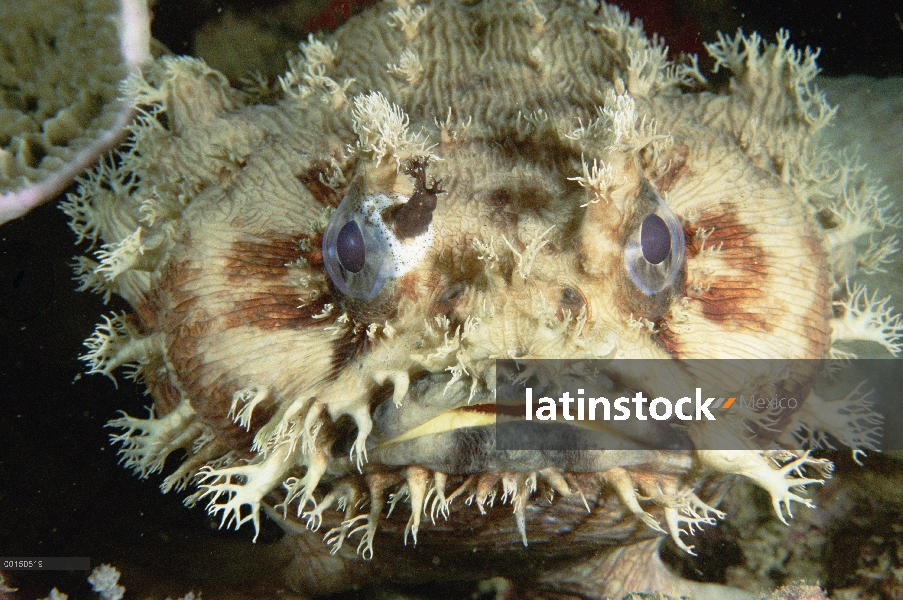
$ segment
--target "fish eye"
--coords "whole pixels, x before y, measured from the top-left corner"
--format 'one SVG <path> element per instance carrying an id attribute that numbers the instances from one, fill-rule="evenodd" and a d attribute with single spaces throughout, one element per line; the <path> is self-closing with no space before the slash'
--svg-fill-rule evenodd
<path id="1" fill-rule="evenodd" d="M 357 187 L 351 187 L 329 219 L 323 235 L 322 252 L 325 268 L 335 287 L 343 294 L 350 297 L 368 301 L 377 296 L 389 280 L 402 276 L 416 266 L 425 255 L 433 241 L 433 229 L 431 224 L 416 236 L 400 237 L 391 219 L 385 219 L 383 215 L 390 214 L 392 208 L 406 203 L 409 198 L 396 194 L 363 194 Z"/>
<path id="2" fill-rule="evenodd" d="M 330 218 L 323 236 L 322 251 L 325 268 L 336 288 L 345 295 L 364 300 L 370 300 L 381 291 L 389 277 L 391 257 L 389 244 L 378 228 L 373 226 L 362 212 L 353 208 L 354 198 L 349 193 L 342 201 Z"/>
<path id="3" fill-rule="evenodd" d="M 644 217 L 628 239 L 625 251 L 625 266 L 634 284 L 647 296 L 652 296 L 666 289 L 675 283 L 683 267 L 685 256 L 685 241 L 682 224 L 676 215 L 658 194 L 649 190 L 654 195 L 655 209 Z"/>

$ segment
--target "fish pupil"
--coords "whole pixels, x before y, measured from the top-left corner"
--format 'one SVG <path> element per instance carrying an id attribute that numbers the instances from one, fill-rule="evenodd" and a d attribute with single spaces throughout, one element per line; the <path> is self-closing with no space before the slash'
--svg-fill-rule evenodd
<path id="1" fill-rule="evenodd" d="M 657 265 L 663 262 L 669 256 L 671 249 L 671 235 L 668 226 L 662 218 L 655 214 L 651 214 L 642 222 L 640 237 L 640 243 L 643 256 L 649 263 Z"/>
<path id="2" fill-rule="evenodd" d="M 366 261 L 366 251 L 363 236 L 359 226 L 355 221 L 350 221 L 341 228 L 338 234 L 336 244 L 337 257 L 342 267 L 352 273 L 358 273 L 364 268 Z"/>

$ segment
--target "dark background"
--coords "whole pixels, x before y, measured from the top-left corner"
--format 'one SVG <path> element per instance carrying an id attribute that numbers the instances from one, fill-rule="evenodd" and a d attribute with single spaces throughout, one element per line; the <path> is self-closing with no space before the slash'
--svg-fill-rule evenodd
<path id="1" fill-rule="evenodd" d="M 0 556 L 90 556 L 93 566 L 108 561 L 124 572 L 122 583 L 133 590 L 161 590 L 175 596 L 203 587 L 206 597 L 217 598 L 217 585 L 236 588 L 242 572 L 237 567 L 232 579 L 212 581 L 204 572 L 242 564 L 243 558 L 261 550 L 249 544 L 250 531 L 218 532 L 202 509 L 184 509 L 179 495 L 159 493 L 160 476 L 142 482 L 116 464 L 115 450 L 108 445 L 105 424 L 119 409 L 138 417 L 151 399 L 120 375 L 117 390 L 107 377 L 80 375 L 84 366 L 77 358 L 100 315 L 129 308 L 114 298 L 106 307 L 96 295 L 74 292 L 69 263 L 77 250 L 63 214 L 50 204 L 0 228 Z M 701 41 L 713 39 L 716 29 L 758 31 L 771 40 L 779 26 L 790 30 L 792 44 L 823 48 L 818 62 L 826 74 L 836 76 L 857 73 L 879 76 L 903 75 L 903 5 L 892 2 L 727 2 L 631 0 L 620 4 L 670 41 L 673 51 L 701 51 Z M 238 13 L 279 9 L 285 2 L 224 2 L 161 0 L 154 7 L 154 36 L 176 53 L 192 53 L 192 33 L 224 8 Z M 7 572 L 8 582 L 22 590 L 14 598 L 43 598 L 54 585 L 74 598 L 93 597 L 82 572 L 25 573 Z M 337 1 L 312 3 L 313 18 L 290 28 L 302 40 L 307 31 L 333 27 L 370 2 Z M 261 533 L 261 542 L 279 536 L 273 525 Z"/>

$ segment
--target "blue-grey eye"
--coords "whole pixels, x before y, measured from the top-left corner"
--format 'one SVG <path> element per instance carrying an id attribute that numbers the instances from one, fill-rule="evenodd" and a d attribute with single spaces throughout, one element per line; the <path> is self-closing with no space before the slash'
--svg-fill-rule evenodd
<path id="1" fill-rule="evenodd" d="M 363 235 L 358 224 L 354 221 L 348 221 L 339 231 L 336 242 L 336 254 L 340 264 L 351 273 L 358 273 L 364 268 L 366 260 L 366 250 Z"/>
<path id="2" fill-rule="evenodd" d="M 364 300 L 371 300 L 381 291 L 390 275 L 391 269 L 391 252 L 390 245 L 385 235 L 372 221 L 372 214 L 367 214 L 362 210 L 361 197 L 354 192 L 349 192 L 332 214 L 324 232 L 322 250 L 324 265 L 333 283 L 340 292 L 348 296 Z"/>
<path id="3" fill-rule="evenodd" d="M 647 215 L 628 239 L 625 250 L 625 266 L 634 284 L 647 296 L 652 296 L 675 284 L 683 268 L 685 256 L 685 242 L 682 223 L 658 194 L 649 188 L 645 190 L 655 209 Z"/>
<path id="4" fill-rule="evenodd" d="M 640 239 L 640 244 L 643 256 L 648 262 L 654 265 L 658 265 L 666 259 L 670 253 L 671 249 L 671 236 L 668 226 L 661 217 L 654 213 L 645 218 L 641 226 Z"/>
<path id="5" fill-rule="evenodd" d="M 384 216 L 392 213 L 393 208 L 408 202 L 408 198 L 399 194 L 363 193 L 357 185 L 352 185 L 330 218 L 323 234 L 322 251 L 325 269 L 336 288 L 344 295 L 367 301 L 376 297 L 389 280 L 402 276 L 416 266 L 424 257 L 432 242 L 434 235 L 431 223 L 415 236 L 399 237 L 396 225 Z"/>

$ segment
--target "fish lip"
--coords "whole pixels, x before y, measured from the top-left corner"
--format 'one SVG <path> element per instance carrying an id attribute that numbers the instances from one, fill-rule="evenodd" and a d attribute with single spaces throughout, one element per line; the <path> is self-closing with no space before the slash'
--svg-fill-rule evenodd
<path id="1" fill-rule="evenodd" d="M 453 435 L 456 430 L 496 427 L 501 416 L 511 423 L 521 422 L 528 425 L 524 418 L 524 404 L 497 403 L 494 398 L 490 401 L 469 402 L 465 393 L 458 403 L 431 413 L 392 435 L 381 435 L 378 425 L 374 427 L 375 434 L 368 442 L 368 450 L 380 450 L 432 435 Z M 688 451 L 694 448 L 693 443 L 670 423 L 654 422 L 633 433 L 621 427 L 616 429 L 601 421 L 571 421 L 559 425 L 595 432 L 600 435 L 619 439 L 638 450 L 663 451 Z M 411 387 L 398 410 L 403 411 L 423 400 L 422 387 L 412 383 Z M 607 375 L 616 386 L 620 395 L 634 395 L 639 389 L 626 384 L 618 374 L 606 370 Z M 600 448 L 575 448 L 582 451 L 605 451 L 604 437 L 600 437 Z M 426 373 L 417 378 L 418 382 L 435 376 Z M 390 411 L 387 399 L 379 405 Z M 446 384 L 451 376 L 447 374 L 443 379 Z M 555 461 L 550 461 L 549 467 L 556 467 Z"/>

